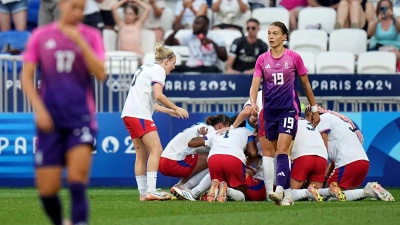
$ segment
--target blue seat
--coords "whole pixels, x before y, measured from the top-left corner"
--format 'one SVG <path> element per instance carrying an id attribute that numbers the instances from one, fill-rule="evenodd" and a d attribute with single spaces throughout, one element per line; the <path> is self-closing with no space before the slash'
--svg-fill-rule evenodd
<path id="1" fill-rule="evenodd" d="M 1 50 L 8 44 L 10 44 L 10 46 L 12 49 L 16 49 L 21 51 L 22 52 L 25 48 L 27 42 L 30 36 L 30 32 L 26 31 L 8 31 L 6 32 L 1 32 L 0 35 L 0 50 Z"/>
<path id="2" fill-rule="evenodd" d="M 38 26 L 38 17 L 40 4 L 40 0 L 29 0 L 28 3 L 28 9 L 27 22 L 28 30 L 31 30 Z"/>

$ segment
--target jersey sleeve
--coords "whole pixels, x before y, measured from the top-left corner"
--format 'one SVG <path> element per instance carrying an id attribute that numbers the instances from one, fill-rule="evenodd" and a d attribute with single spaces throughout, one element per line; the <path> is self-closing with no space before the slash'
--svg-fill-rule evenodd
<path id="1" fill-rule="evenodd" d="M 91 46 L 94 52 L 100 61 L 105 61 L 105 51 L 103 42 L 102 37 L 99 31 L 98 30 L 94 30 L 92 33 L 92 39 L 90 43 Z"/>
<path id="2" fill-rule="evenodd" d="M 320 119 L 321 119 L 319 124 L 318 124 L 316 128 L 317 128 L 317 130 L 321 133 L 329 133 L 331 129 L 330 118 L 327 116 L 321 115 Z"/>
<path id="3" fill-rule="evenodd" d="M 254 142 L 256 137 L 255 134 L 251 133 L 248 135 L 248 138 L 247 143 Z"/>
<path id="4" fill-rule="evenodd" d="M 251 106 L 251 102 L 250 99 L 248 99 L 243 106 L 243 111 L 246 107 L 247 106 Z"/>
<path id="5" fill-rule="evenodd" d="M 230 48 L 229 54 L 233 56 L 237 56 L 238 52 L 238 49 L 241 38 L 237 38 L 239 39 L 235 39 L 232 44 Z"/>
<path id="6" fill-rule="evenodd" d="M 263 75 L 263 68 L 262 68 L 263 66 L 264 54 L 263 54 L 259 56 L 256 62 L 255 69 L 253 76 L 256 77 L 262 77 Z"/>
<path id="7" fill-rule="evenodd" d="M 154 73 L 152 73 L 151 77 L 152 81 L 152 85 L 156 84 L 157 83 L 161 85 L 163 88 L 165 84 L 166 74 L 165 70 L 163 68 L 159 67 Z"/>
<path id="8" fill-rule="evenodd" d="M 40 35 L 38 31 L 36 30 L 34 30 L 31 35 L 27 43 L 26 48 L 23 54 L 23 61 L 25 62 L 38 63 L 39 59 L 39 39 Z"/>
<path id="9" fill-rule="evenodd" d="M 216 132 L 211 132 L 213 133 L 209 133 L 203 136 L 203 137 L 205 141 L 205 146 L 210 147 L 211 147 L 213 143 L 213 139 L 215 138 L 216 134 Z"/>
<path id="10" fill-rule="evenodd" d="M 187 32 L 177 32 L 176 36 L 175 34 L 175 39 L 177 39 L 180 45 L 186 46 L 190 44 L 189 43 L 191 39 L 192 34 Z"/>
<path id="11" fill-rule="evenodd" d="M 301 57 L 299 54 L 296 53 L 293 55 L 294 59 L 294 65 L 298 75 L 301 76 L 306 75 L 308 72 L 308 70 L 307 70 Z"/>

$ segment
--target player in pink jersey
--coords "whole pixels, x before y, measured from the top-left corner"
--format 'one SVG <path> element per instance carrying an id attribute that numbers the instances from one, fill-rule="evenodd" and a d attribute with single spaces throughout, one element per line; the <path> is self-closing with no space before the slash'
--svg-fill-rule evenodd
<path id="1" fill-rule="evenodd" d="M 291 197 L 290 184 L 290 171 L 288 153 L 289 147 L 296 134 L 298 117 L 300 112 L 300 106 L 298 97 L 295 88 L 296 76 L 299 76 L 301 82 L 305 93 L 312 107 L 312 123 L 315 127 L 320 121 L 312 89 L 308 80 L 307 71 L 301 58 L 297 53 L 288 49 L 284 48 L 283 43 L 289 38 L 289 34 L 288 30 L 284 24 L 280 22 L 273 22 L 268 29 L 268 36 L 270 47 L 269 51 L 259 56 L 257 60 L 250 93 L 251 103 L 254 113 L 258 113 L 260 109 L 257 105 L 257 93 L 263 77 L 263 113 L 266 137 L 270 144 L 263 148 L 263 160 L 267 159 L 263 165 L 265 170 L 272 171 L 274 170 L 273 158 L 277 152 L 276 179 L 276 192 L 269 193 L 268 197 L 279 205 L 292 205 L 293 201 Z M 269 183 L 274 177 L 269 173 L 264 175 L 264 182 Z M 272 187 L 267 187 L 267 191 Z"/>
<path id="2" fill-rule="evenodd" d="M 98 30 L 80 23 L 85 5 L 85 1 L 77 0 L 61 0 L 59 4 L 61 15 L 59 20 L 48 25 L 40 27 L 34 30 L 30 39 L 23 57 L 24 69 L 21 78 L 23 90 L 31 102 L 36 115 L 37 136 L 38 138 L 37 149 L 35 153 L 36 183 L 43 207 L 53 224 L 59 225 L 63 223 L 61 204 L 57 194 L 61 186 L 61 174 L 64 166 L 68 169 L 67 180 L 71 198 L 72 214 L 72 224 L 88 224 L 89 209 L 85 192 L 88 185 L 94 139 L 97 129 L 97 124 L 95 116 L 95 106 L 92 83 L 93 74 L 100 81 L 105 80 L 104 63 L 104 50 L 101 35 Z M 36 66 L 41 66 L 41 80 L 40 95 L 36 90 L 33 83 Z"/>

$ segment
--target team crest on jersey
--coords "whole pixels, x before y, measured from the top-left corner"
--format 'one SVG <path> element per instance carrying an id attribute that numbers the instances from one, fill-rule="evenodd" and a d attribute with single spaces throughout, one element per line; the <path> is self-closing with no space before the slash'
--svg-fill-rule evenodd
<path id="1" fill-rule="evenodd" d="M 288 68 L 288 61 L 285 61 L 284 64 L 285 68 Z"/>
<path id="2" fill-rule="evenodd" d="M 52 49 L 56 48 L 57 44 L 56 46 L 56 43 L 54 39 L 49 39 L 45 44 L 45 46 L 44 44 L 45 49 Z"/>

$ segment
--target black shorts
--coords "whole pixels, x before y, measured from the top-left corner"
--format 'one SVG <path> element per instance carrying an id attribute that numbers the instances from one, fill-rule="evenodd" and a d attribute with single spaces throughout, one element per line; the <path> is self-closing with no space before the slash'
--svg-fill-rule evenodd
<path id="1" fill-rule="evenodd" d="M 103 20 L 105 26 L 110 26 L 114 27 L 116 25 L 114 19 L 114 18 L 111 11 L 107 10 L 100 10 L 100 13 Z"/>
<path id="2" fill-rule="evenodd" d="M 85 16 L 82 22 L 87 25 L 91 26 L 100 30 L 101 33 L 104 27 L 104 24 L 101 16 L 99 12 L 94 12 L 96 13 L 90 14 Z"/>

